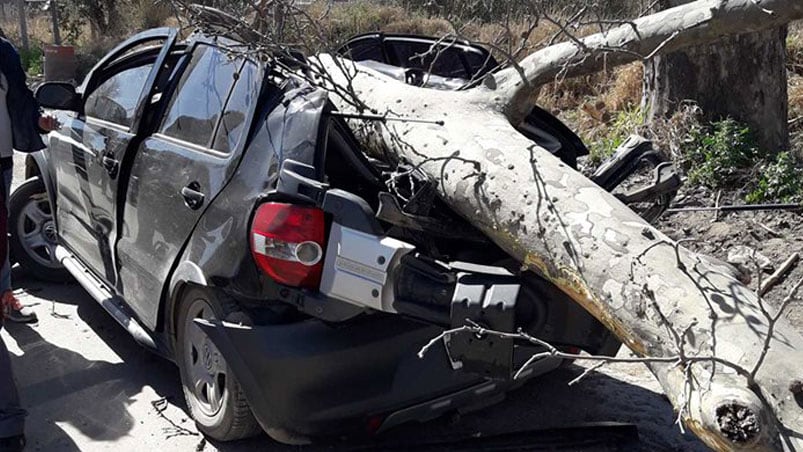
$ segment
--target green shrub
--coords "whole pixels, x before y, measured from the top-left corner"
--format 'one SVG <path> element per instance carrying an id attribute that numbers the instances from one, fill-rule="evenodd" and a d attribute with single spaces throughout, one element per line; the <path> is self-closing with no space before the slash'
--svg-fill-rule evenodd
<path id="1" fill-rule="evenodd" d="M 711 123 L 709 127 L 699 127 L 691 130 L 684 146 L 681 165 L 687 172 L 690 183 L 703 185 L 713 189 L 736 186 L 745 182 L 745 178 L 761 157 L 755 140 L 749 128 L 731 119 L 726 119 Z"/>
<path id="2" fill-rule="evenodd" d="M 772 200 L 778 200 L 784 202 L 793 202 L 799 200 L 803 194 L 803 170 L 792 154 L 787 152 L 780 152 L 772 159 L 761 164 L 759 168 L 759 179 L 756 188 L 744 197 L 747 202 L 754 203 Z"/>
<path id="3" fill-rule="evenodd" d="M 42 74 L 43 66 L 42 60 L 43 56 L 43 52 L 40 46 L 32 46 L 28 49 L 19 49 L 20 57 L 23 69 L 29 74 L 34 75 Z"/>
<path id="4" fill-rule="evenodd" d="M 750 129 L 737 121 L 730 119 L 726 119 L 705 125 L 695 124 L 685 132 L 681 145 L 679 164 L 686 172 L 690 184 L 700 185 L 713 189 L 736 189 L 747 194 L 743 197 L 747 203 L 754 203 L 772 201 L 792 202 L 800 199 L 803 194 L 803 169 L 792 153 L 786 152 L 773 153 L 760 150 Z"/>

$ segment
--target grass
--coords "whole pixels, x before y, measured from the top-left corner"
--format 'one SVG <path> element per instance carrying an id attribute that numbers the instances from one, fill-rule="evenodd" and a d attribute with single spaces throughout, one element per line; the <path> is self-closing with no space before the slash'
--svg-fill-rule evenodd
<path id="1" fill-rule="evenodd" d="M 613 154 L 616 150 L 631 134 L 638 133 L 644 127 L 645 115 L 642 109 L 638 107 L 626 109 L 616 112 L 612 119 L 606 124 L 606 127 L 600 137 L 590 143 L 589 150 L 589 163 L 593 165 L 598 165 L 607 158 Z"/>
<path id="2" fill-rule="evenodd" d="M 450 13 L 446 17 L 433 14 L 434 9 L 413 5 L 406 8 L 399 2 L 378 3 L 370 0 L 356 0 L 358 1 L 330 3 L 325 1 L 318 1 L 309 6 L 308 12 L 311 17 L 322 18 L 316 24 L 324 38 L 321 42 L 340 43 L 357 34 L 378 31 L 439 36 L 454 34 L 477 42 L 490 43 L 495 47 L 509 51 L 522 47 L 525 54 L 543 46 L 556 30 L 553 25 L 545 24 L 539 26 L 532 34 L 527 34 L 528 22 L 523 18 L 511 21 L 507 28 L 496 23 L 484 21 L 476 18 L 461 16 Z M 495 55 L 501 59 L 502 55 L 498 50 Z M 316 51 L 321 49 L 311 48 L 306 51 Z"/>
<path id="3" fill-rule="evenodd" d="M 791 72 L 803 76 L 803 25 L 797 23 L 790 26 L 786 41 L 787 51 L 787 69 Z"/>
<path id="4" fill-rule="evenodd" d="M 789 116 L 793 130 L 799 130 L 803 129 L 803 77 L 793 74 L 789 76 L 788 90 Z"/>

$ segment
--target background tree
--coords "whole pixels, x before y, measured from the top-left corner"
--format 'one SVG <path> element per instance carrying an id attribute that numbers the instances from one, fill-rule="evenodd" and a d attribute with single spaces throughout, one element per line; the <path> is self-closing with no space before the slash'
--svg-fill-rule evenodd
<path id="1" fill-rule="evenodd" d="M 775 152 L 789 149 L 787 77 L 785 64 L 787 26 L 777 28 L 725 37 L 716 42 L 686 48 L 680 51 L 658 55 L 645 64 L 645 77 L 644 103 L 650 118 L 670 116 L 684 101 L 693 101 L 701 107 L 705 119 L 713 121 L 730 117 L 748 125 L 754 133 L 759 146 L 766 152 Z M 659 0 L 659 8 L 664 9 L 686 3 L 691 0 Z"/>

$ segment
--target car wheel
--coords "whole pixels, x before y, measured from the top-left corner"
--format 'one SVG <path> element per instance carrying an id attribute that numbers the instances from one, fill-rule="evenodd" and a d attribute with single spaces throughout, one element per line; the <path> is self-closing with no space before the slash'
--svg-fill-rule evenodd
<path id="1" fill-rule="evenodd" d="M 8 208 L 9 214 L 10 251 L 14 258 L 27 273 L 40 280 L 59 282 L 69 281 L 71 277 L 69 273 L 56 258 L 55 251 L 58 241 L 57 232 L 51 208 L 43 181 L 36 177 L 27 180 L 22 184 L 10 195 Z"/>
<path id="2" fill-rule="evenodd" d="M 236 304 L 223 296 L 216 296 L 209 291 L 191 287 L 182 298 L 177 318 L 176 359 L 179 367 L 183 389 L 188 408 L 200 431 L 212 438 L 222 441 L 228 441 L 245 438 L 255 435 L 262 431 L 251 412 L 244 394 L 222 355 L 204 332 L 195 324 L 194 319 L 199 318 L 210 320 L 223 319 L 237 310 Z"/>

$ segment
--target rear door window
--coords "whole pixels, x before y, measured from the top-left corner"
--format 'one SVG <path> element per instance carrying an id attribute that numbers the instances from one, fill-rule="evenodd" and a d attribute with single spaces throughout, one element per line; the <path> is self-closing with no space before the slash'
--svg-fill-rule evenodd
<path id="1" fill-rule="evenodd" d="M 246 62 L 239 74 L 235 85 L 227 104 L 217 132 L 213 148 L 219 151 L 228 153 L 236 149 L 239 142 L 243 137 L 247 116 L 251 110 L 251 107 L 259 94 L 259 74 L 258 67 L 250 62 Z"/>
<path id="2" fill-rule="evenodd" d="M 382 63 L 386 63 L 381 40 L 378 38 L 364 38 L 348 44 L 347 56 L 354 61 L 361 61 L 372 60 Z"/>
<path id="3" fill-rule="evenodd" d="M 90 117 L 127 127 L 130 127 L 144 86 L 153 65 L 149 64 L 123 70 L 113 75 L 101 83 L 87 98 L 85 105 L 85 114 Z"/>
<path id="4" fill-rule="evenodd" d="M 159 131 L 170 137 L 200 146 L 208 147 L 219 121 L 239 68 L 243 60 L 231 58 L 221 50 L 207 45 L 198 45 L 176 88 Z"/>
<path id="5" fill-rule="evenodd" d="M 461 49 L 442 45 L 437 46 L 430 51 L 432 43 L 420 41 L 402 40 L 388 40 L 387 43 L 395 54 L 401 67 L 417 69 L 440 76 L 455 78 L 470 78 L 460 57 Z"/>

